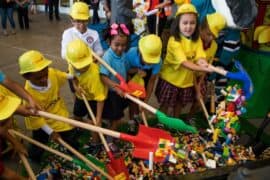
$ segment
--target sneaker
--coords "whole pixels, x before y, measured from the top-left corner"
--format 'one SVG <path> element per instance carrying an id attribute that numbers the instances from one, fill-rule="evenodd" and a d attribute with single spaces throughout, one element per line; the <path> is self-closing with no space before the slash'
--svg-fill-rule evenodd
<path id="1" fill-rule="evenodd" d="M 7 30 L 3 30 L 3 34 L 4 36 L 8 36 L 8 34 Z"/>
<path id="2" fill-rule="evenodd" d="M 11 32 L 12 35 L 15 35 L 16 33 L 15 29 L 12 29 Z"/>

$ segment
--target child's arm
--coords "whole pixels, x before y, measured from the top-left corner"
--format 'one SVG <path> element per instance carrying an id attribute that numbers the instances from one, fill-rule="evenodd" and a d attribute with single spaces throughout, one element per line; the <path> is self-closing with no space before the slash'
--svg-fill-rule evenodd
<path id="1" fill-rule="evenodd" d="M 148 82 L 146 89 L 146 96 L 144 101 L 147 103 L 149 100 L 153 91 L 156 79 L 157 79 L 158 75 L 151 75 L 151 76 Z"/>
<path id="2" fill-rule="evenodd" d="M 100 126 L 101 126 L 102 114 L 104 105 L 104 101 L 97 101 L 97 106 L 96 117 L 97 125 Z"/>
<path id="3" fill-rule="evenodd" d="M 3 80 L 3 85 L 7 88 L 13 92 L 14 92 L 19 96 L 24 99 L 28 102 L 30 106 L 34 111 L 38 110 L 42 109 L 41 108 L 38 104 L 31 96 L 27 91 L 23 89 L 20 85 L 8 78 L 5 78 L 4 82 Z"/>
<path id="4" fill-rule="evenodd" d="M 118 95 L 122 97 L 124 97 L 124 92 L 120 89 L 118 84 L 110 79 L 105 75 L 102 75 L 101 73 L 101 78 L 102 82 L 110 88 L 115 90 Z"/>
<path id="5" fill-rule="evenodd" d="M 212 71 L 209 67 L 208 69 L 208 66 L 200 66 L 192 62 L 188 61 L 183 61 L 181 65 L 182 66 L 188 69 L 195 71 L 209 72 L 213 72 L 213 69 Z"/>

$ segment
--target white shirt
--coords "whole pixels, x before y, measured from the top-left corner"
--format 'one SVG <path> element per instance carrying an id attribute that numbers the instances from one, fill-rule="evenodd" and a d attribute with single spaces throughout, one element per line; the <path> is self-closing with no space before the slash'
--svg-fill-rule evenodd
<path id="1" fill-rule="evenodd" d="M 71 28 L 65 30 L 62 36 L 61 49 L 61 57 L 64 59 L 66 59 L 66 52 L 67 44 L 73 40 L 78 39 L 78 38 L 82 40 L 96 53 L 101 56 L 103 55 L 103 51 L 97 31 L 87 28 L 86 32 L 82 34 L 82 33 L 78 31 L 75 27 L 71 27 Z"/>

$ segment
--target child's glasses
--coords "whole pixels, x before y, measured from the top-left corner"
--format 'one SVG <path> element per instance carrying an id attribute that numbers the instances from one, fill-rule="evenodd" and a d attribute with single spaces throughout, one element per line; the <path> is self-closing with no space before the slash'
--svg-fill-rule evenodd
<path id="1" fill-rule="evenodd" d="M 110 34 L 113 35 L 118 35 L 118 29 L 121 28 L 121 29 L 125 35 L 129 35 L 130 33 L 128 29 L 125 24 L 119 24 L 119 25 L 115 23 L 114 22 L 111 26 Z"/>

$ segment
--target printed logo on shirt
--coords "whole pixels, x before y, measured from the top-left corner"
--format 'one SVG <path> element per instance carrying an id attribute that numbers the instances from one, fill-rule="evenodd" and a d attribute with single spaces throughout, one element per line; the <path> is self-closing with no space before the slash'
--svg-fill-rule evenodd
<path id="1" fill-rule="evenodd" d="M 187 60 L 193 60 L 195 57 L 195 52 L 193 51 L 189 51 L 191 52 L 187 52 L 186 55 Z"/>
<path id="2" fill-rule="evenodd" d="M 92 36 L 88 36 L 86 39 L 86 40 L 88 44 L 92 44 L 94 40 L 94 39 Z"/>

